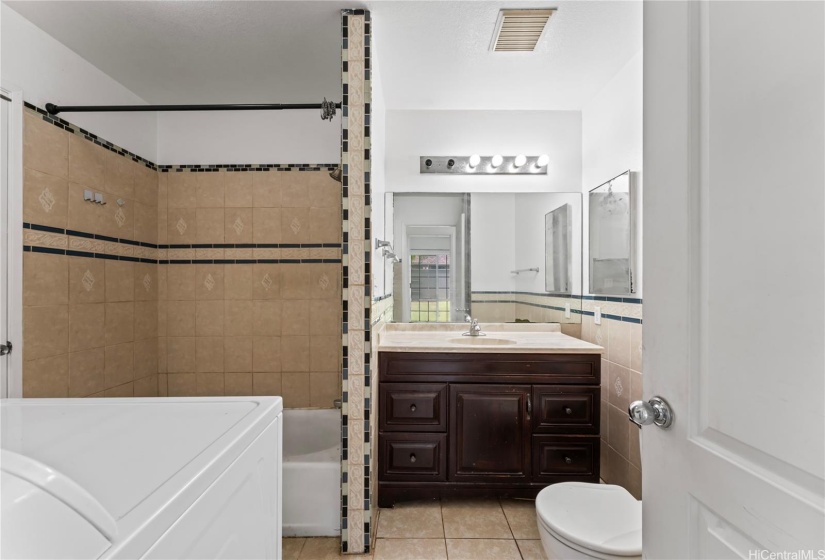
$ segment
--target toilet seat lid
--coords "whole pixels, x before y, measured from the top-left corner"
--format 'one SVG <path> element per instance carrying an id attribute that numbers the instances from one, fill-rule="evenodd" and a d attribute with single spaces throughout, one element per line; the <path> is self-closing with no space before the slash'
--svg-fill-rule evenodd
<path id="1" fill-rule="evenodd" d="M 615 556 L 640 556 L 642 552 L 642 504 L 621 486 L 590 483 L 566 482 L 552 485 L 543 489 L 536 498 L 537 515 L 541 523 L 552 532 L 586 549 Z"/>

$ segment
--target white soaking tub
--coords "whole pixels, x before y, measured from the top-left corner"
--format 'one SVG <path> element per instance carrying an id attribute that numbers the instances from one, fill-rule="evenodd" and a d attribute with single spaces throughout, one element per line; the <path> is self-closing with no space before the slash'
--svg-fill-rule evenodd
<path id="1" fill-rule="evenodd" d="M 341 482 L 341 411 L 337 409 L 327 410 L 287 410 L 284 413 L 283 446 L 283 536 L 340 536 Z"/>

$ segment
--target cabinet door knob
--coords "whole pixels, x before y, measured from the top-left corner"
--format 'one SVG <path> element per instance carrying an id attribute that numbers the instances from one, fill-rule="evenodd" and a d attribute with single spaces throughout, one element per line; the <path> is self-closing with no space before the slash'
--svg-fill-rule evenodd
<path id="1" fill-rule="evenodd" d="M 572 408 L 568 407 L 566 407 L 565 406 L 564 411 L 567 415 L 571 415 L 573 411 Z"/>
<path id="2" fill-rule="evenodd" d="M 414 453 L 410 454 L 410 461 L 411 463 L 415 463 L 416 461 L 416 457 Z"/>
<path id="3" fill-rule="evenodd" d="M 415 404 L 414 403 L 410 405 L 410 411 L 415 412 L 417 408 Z"/>
<path id="4" fill-rule="evenodd" d="M 567 464 L 572 464 L 572 458 L 565 456 L 564 458 L 564 462 Z"/>

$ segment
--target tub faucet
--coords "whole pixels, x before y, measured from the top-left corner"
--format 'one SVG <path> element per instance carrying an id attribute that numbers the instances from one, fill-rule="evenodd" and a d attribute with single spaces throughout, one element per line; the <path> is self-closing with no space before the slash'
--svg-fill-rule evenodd
<path id="1" fill-rule="evenodd" d="M 483 334 L 477 318 L 472 318 L 469 314 L 465 316 L 465 321 L 470 323 L 469 331 L 463 334 L 466 336 L 483 336 Z"/>

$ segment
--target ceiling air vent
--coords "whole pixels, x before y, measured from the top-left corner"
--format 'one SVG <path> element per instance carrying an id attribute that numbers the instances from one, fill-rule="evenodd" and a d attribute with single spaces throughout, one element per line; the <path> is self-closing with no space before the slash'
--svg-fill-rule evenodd
<path id="1" fill-rule="evenodd" d="M 529 52 L 533 51 L 541 36 L 548 21 L 556 9 L 520 9 L 516 10 L 500 10 L 492 43 L 491 50 L 498 52 Z"/>

